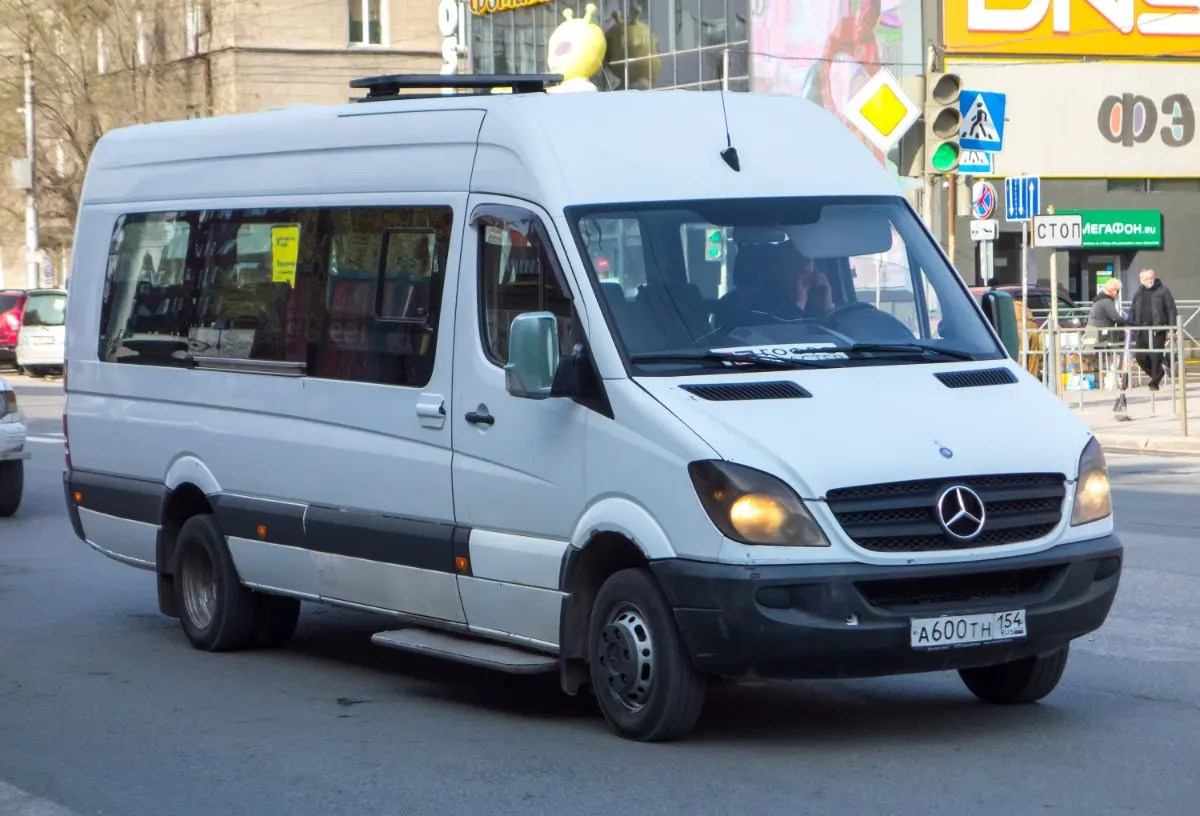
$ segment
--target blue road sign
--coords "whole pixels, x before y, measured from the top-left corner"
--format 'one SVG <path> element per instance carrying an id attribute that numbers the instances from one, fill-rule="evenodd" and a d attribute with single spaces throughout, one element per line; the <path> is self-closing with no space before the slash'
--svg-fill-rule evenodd
<path id="1" fill-rule="evenodd" d="M 959 174 L 966 175 L 989 175 L 993 173 L 993 154 L 983 151 L 968 150 L 963 152 L 959 164 L 956 169 Z"/>
<path id="2" fill-rule="evenodd" d="M 1006 94 L 1001 93 L 970 90 L 963 90 L 960 94 L 959 101 L 962 123 L 960 129 L 959 140 L 961 151 L 1002 152 L 1005 125 Z"/>
<path id="3" fill-rule="evenodd" d="M 1005 218 L 1009 221 L 1027 221 L 1040 214 L 1040 177 L 1015 177 L 1005 179 Z"/>

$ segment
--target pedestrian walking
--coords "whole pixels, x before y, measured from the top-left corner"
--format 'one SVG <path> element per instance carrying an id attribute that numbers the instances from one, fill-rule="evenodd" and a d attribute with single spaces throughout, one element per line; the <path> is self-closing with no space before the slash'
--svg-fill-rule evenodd
<path id="1" fill-rule="evenodd" d="M 1130 325 L 1128 319 L 1118 306 L 1118 300 L 1122 286 L 1120 280 L 1114 277 L 1109 279 L 1100 289 L 1092 305 L 1088 319 L 1086 333 L 1096 338 L 1097 343 L 1107 346 L 1123 344 L 1126 332 L 1118 327 Z"/>
<path id="2" fill-rule="evenodd" d="M 1138 328 L 1136 345 L 1139 350 L 1134 359 L 1149 378 L 1148 388 L 1158 390 L 1166 373 L 1164 352 L 1169 334 L 1168 327 L 1176 325 L 1177 311 L 1175 300 L 1168 287 L 1159 280 L 1154 269 L 1143 269 L 1139 276 L 1140 286 L 1131 301 L 1130 320 Z"/>

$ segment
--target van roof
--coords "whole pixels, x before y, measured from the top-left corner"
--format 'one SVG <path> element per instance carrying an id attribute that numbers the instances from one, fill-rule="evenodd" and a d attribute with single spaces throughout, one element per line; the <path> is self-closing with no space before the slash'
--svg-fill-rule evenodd
<path id="1" fill-rule="evenodd" d="M 189 199 L 415 192 L 487 192 L 534 200 L 550 208 L 579 204 L 743 197 L 900 194 L 897 184 L 849 129 L 818 105 L 792 96 L 671 90 L 446 96 L 309 107 L 133 126 L 109 131 L 99 141 L 89 163 L 81 204 L 182 201 Z M 723 105 L 728 115 L 730 137 L 740 156 L 741 172 L 732 171 L 719 156 L 726 145 Z"/>

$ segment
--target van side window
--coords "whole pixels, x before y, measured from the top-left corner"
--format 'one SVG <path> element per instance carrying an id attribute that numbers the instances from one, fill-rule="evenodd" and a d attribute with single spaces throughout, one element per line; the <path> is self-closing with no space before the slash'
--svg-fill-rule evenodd
<path id="1" fill-rule="evenodd" d="M 287 374 L 412 387 L 426 386 L 432 374 L 453 215 L 450 206 L 356 208 L 250 209 L 125 215 L 118 220 L 111 243 L 101 322 L 100 360 L 111 362 L 168 365 L 227 366 L 236 359 L 239 372 L 256 373 L 255 362 L 290 365 Z"/>
<path id="2" fill-rule="evenodd" d="M 325 320 L 314 376 L 411 387 L 424 387 L 432 377 L 453 214 L 449 207 L 415 207 L 407 208 L 348 208 L 329 211 L 327 285 L 323 316 Z"/>
<path id="3" fill-rule="evenodd" d="M 551 311 L 558 319 L 560 348 L 565 355 L 577 343 L 578 321 L 569 292 L 540 223 L 531 215 L 529 219 L 505 221 L 488 216 L 480 220 L 479 292 L 482 311 L 481 322 L 484 350 L 491 361 L 502 366 L 508 361 L 508 340 L 512 320 L 520 314 L 537 311 Z"/>
<path id="4" fill-rule="evenodd" d="M 127 214 L 118 218 L 111 241 L 101 308 L 99 359 L 111 362 L 174 365 L 184 365 L 188 351 L 188 320 L 191 285 L 184 270 L 194 232 L 187 213 Z"/>
<path id="5" fill-rule="evenodd" d="M 296 310 L 306 292 L 298 284 L 299 262 L 311 263 L 311 246 L 306 257 L 300 259 L 301 239 L 309 236 L 315 225 L 313 211 L 248 210 L 209 212 L 197 215 L 205 237 L 204 251 L 198 259 L 198 295 L 189 324 L 189 347 L 193 357 L 299 363 L 305 363 L 305 347 L 287 334 L 304 328 L 296 325 L 296 317 L 307 318 Z"/>

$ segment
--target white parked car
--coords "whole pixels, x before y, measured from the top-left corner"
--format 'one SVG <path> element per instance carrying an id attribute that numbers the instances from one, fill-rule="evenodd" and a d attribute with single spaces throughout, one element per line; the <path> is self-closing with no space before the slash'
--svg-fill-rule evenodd
<path id="1" fill-rule="evenodd" d="M 31 456 L 25 449 L 27 434 L 22 415 L 18 407 L 16 393 L 5 378 L 0 377 L 0 517 L 12 516 L 19 508 L 23 493 L 24 461 Z"/>

